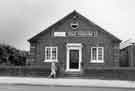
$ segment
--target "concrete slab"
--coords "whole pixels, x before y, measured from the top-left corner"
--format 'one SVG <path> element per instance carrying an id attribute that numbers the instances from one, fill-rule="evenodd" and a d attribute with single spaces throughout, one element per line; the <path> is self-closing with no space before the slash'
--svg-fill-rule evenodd
<path id="1" fill-rule="evenodd" d="M 67 79 L 59 78 L 53 79 L 45 78 L 41 78 L 25 77 L 0 77 L 0 84 L 18 84 L 33 85 L 43 85 L 58 86 L 73 86 L 88 87 L 109 87 L 124 88 L 135 88 L 135 81 L 129 81 L 113 80 L 106 80 L 90 79 L 73 79 L 67 78 L 69 79 L 65 78 Z"/>

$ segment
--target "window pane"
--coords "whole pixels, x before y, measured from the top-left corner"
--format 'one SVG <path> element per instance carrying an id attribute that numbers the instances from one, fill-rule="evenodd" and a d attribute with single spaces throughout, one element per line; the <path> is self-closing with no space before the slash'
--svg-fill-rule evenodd
<path id="1" fill-rule="evenodd" d="M 98 48 L 98 60 L 103 60 L 103 48 Z"/>
<path id="2" fill-rule="evenodd" d="M 93 32 L 92 35 L 92 37 L 96 37 L 97 36 L 97 32 Z"/>
<path id="3" fill-rule="evenodd" d="M 46 48 L 46 58 L 47 60 L 51 59 L 51 49 L 50 48 Z"/>
<path id="4" fill-rule="evenodd" d="M 55 60 L 56 58 L 56 48 L 52 48 L 52 59 Z"/>
<path id="5" fill-rule="evenodd" d="M 97 58 L 97 54 L 96 56 L 97 52 L 97 49 L 96 48 L 92 48 L 92 60 L 96 60 Z"/>

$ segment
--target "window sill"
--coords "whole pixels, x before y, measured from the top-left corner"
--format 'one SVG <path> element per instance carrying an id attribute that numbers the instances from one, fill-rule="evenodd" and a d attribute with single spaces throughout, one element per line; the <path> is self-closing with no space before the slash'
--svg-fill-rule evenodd
<path id="1" fill-rule="evenodd" d="M 93 61 L 90 61 L 90 63 L 104 63 L 104 60 L 99 60 L 101 61 L 97 60 L 99 61 L 95 60 L 91 60 Z"/>
<path id="2" fill-rule="evenodd" d="M 59 62 L 56 60 L 44 60 L 44 62 L 50 62 L 48 63 L 55 62 Z"/>

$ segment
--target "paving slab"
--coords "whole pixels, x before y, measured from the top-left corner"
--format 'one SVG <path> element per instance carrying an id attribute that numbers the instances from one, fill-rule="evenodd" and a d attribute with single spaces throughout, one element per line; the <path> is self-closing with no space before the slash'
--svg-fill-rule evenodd
<path id="1" fill-rule="evenodd" d="M 75 79 L 65 78 L 67 79 L 61 78 L 52 79 L 48 78 L 38 78 L 34 77 L 36 78 L 30 77 L 0 77 L 0 84 L 18 84 L 33 85 L 40 85 L 55 86 L 73 86 L 88 87 L 109 87 L 124 88 L 135 88 L 135 81 L 130 81 L 114 80 L 107 80 L 91 79 Z"/>

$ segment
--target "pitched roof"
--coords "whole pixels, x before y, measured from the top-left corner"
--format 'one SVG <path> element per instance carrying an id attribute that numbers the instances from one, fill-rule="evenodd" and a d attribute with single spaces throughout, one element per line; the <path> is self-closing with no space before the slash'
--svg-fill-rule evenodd
<path id="1" fill-rule="evenodd" d="M 129 39 L 125 41 L 124 40 L 121 44 L 120 42 L 120 49 L 123 49 L 131 45 L 135 44 L 135 40 L 133 39 Z"/>
<path id="2" fill-rule="evenodd" d="M 89 20 L 85 17 L 79 13 L 75 10 L 74 11 L 70 13 L 58 21 L 47 28 L 39 33 L 28 40 L 30 42 L 35 40 L 41 35 L 45 33 L 52 28 L 52 27 L 62 23 L 63 22 L 67 19 L 75 15 L 79 16 L 81 18 L 87 22 L 87 23 L 96 27 L 100 29 L 101 30 L 103 30 L 101 31 L 111 36 L 112 38 L 113 39 L 118 40 L 116 41 L 121 42 L 121 40 L 115 36 L 105 30 L 97 25 L 91 21 Z"/>

